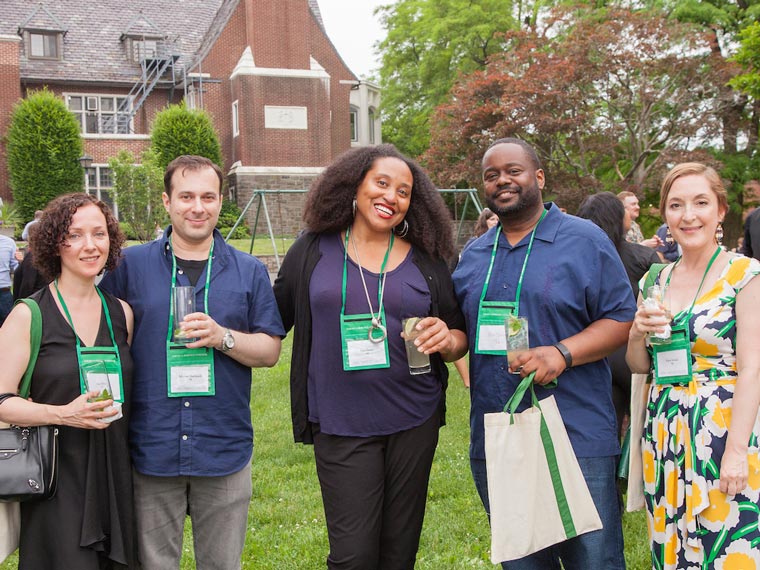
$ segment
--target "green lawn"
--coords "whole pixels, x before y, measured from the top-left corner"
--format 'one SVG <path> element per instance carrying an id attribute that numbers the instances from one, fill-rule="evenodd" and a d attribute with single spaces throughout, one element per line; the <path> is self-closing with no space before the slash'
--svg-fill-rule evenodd
<path id="1" fill-rule="evenodd" d="M 248 535 L 242 567 L 251 570 L 315 570 L 324 568 L 328 547 L 323 514 L 311 447 L 293 444 L 291 435 L 288 378 L 290 343 L 286 341 L 280 363 L 275 368 L 253 371 L 252 415 L 256 432 L 253 468 L 253 495 L 249 516 Z M 416 567 L 420 570 L 457 570 L 469 568 L 496 568 L 489 563 L 489 535 L 487 521 L 470 476 L 468 457 L 468 393 L 454 370 L 448 396 L 448 425 L 442 429 L 430 484 L 428 506 Z M 644 570 L 649 567 L 644 515 L 640 512 L 624 516 L 627 567 L 632 570 Z M 188 527 L 182 569 L 194 569 L 190 536 Z M 0 570 L 16 569 L 16 558 L 0 566 Z"/>

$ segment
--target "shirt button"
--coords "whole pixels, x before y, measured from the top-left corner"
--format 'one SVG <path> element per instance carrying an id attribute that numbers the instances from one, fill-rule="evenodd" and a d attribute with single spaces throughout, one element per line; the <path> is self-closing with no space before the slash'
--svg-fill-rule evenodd
<path id="1" fill-rule="evenodd" d="M 183 435 L 182 438 L 182 439 L 186 441 L 188 438 L 188 436 L 187 435 Z"/>
<path id="2" fill-rule="evenodd" d="M 178 272 L 180 274 L 184 274 L 183 270 L 181 269 L 179 269 Z"/>
<path id="3" fill-rule="evenodd" d="M 190 403 L 189 401 L 185 401 L 184 404 L 185 408 L 190 407 Z"/>

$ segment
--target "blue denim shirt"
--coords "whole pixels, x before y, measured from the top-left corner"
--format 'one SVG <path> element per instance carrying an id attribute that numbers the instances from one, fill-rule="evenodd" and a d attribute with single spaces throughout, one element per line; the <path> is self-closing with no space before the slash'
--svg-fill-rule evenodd
<path id="1" fill-rule="evenodd" d="M 124 257 L 115 271 L 106 275 L 100 286 L 130 304 L 134 312 L 135 322 L 131 351 L 134 362 L 132 413 L 130 421 L 130 443 L 133 463 L 139 473 L 155 476 L 223 476 L 239 471 L 250 461 L 253 445 L 253 432 L 249 407 L 252 370 L 214 349 L 215 396 L 167 397 L 166 346 L 169 317 L 172 258 L 168 239 L 172 231 L 170 226 L 164 238 L 124 249 Z M 285 336 L 265 265 L 258 260 L 227 245 L 219 233 L 215 231 L 208 313 L 221 326 L 247 333 L 265 333 L 272 336 Z M 196 284 L 197 309 L 202 311 L 206 278 L 206 269 Z M 187 276 L 178 272 L 177 285 L 190 285 Z"/>
<path id="2" fill-rule="evenodd" d="M 528 318 L 530 347 L 549 346 L 580 332 L 599 319 L 609 319 L 621 322 L 632 321 L 636 309 L 623 265 L 612 243 L 603 231 L 591 222 L 564 214 L 554 204 L 547 204 L 548 212 L 538 228 L 525 273 L 520 300 L 520 315 Z M 456 294 L 466 318 L 470 351 L 471 399 L 471 435 L 470 456 L 475 459 L 485 459 L 483 414 L 501 411 L 518 384 L 519 376 L 509 374 L 505 356 L 480 355 L 474 353 L 478 306 L 497 230 L 493 228 L 467 247 L 453 276 Z M 615 414 L 611 398 L 611 375 L 606 359 L 571 368 L 559 376 L 557 389 L 535 388 L 539 399 L 554 394 L 576 455 L 580 457 L 601 457 L 619 453 Z M 514 247 L 498 232 L 499 243 L 486 299 L 514 301 L 519 276 L 526 254 L 530 234 Z M 527 397 L 519 409 L 526 409 Z"/>

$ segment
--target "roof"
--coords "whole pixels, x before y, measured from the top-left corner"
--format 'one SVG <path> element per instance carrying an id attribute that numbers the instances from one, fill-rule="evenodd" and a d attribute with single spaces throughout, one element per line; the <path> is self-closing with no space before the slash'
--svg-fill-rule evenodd
<path id="1" fill-rule="evenodd" d="M 173 54 L 180 56 L 178 63 L 190 67 L 199 54 L 207 51 L 222 31 L 239 0 L 100 0 L 96 2 L 86 2 L 82 0 L 46 0 L 42 2 L 31 2 L 27 0 L 2 0 L 2 17 L 0 21 L 0 34 L 13 35 L 19 33 L 19 28 L 67 31 L 64 41 L 64 56 L 62 60 L 28 59 L 23 48 L 21 53 L 20 74 L 22 79 L 31 80 L 82 82 L 102 82 L 134 84 L 140 77 L 140 65 L 128 59 L 126 38 L 144 35 L 148 37 L 166 37 L 171 44 Z M 321 14 L 316 0 L 307 0 L 317 20 L 321 23 Z"/>

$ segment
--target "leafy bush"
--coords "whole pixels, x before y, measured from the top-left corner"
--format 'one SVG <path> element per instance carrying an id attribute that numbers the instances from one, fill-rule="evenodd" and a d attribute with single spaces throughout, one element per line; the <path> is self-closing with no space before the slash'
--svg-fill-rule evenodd
<path id="1" fill-rule="evenodd" d="M 223 163 L 221 153 L 221 147 L 210 117 L 205 111 L 189 109 L 182 103 L 178 105 L 171 105 L 157 114 L 154 120 L 151 135 L 151 146 L 156 158 L 156 164 L 163 171 L 172 160 L 181 155 L 199 155 L 209 159 L 221 167 Z"/>
<path id="2" fill-rule="evenodd" d="M 82 191 L 84 181 L 79 159 L 83 152 L 78 123 L 72 113 L 68 111 L 64 102 L 46 89 L 32 92 L 26 98 L 19 101 L 14 108 L 7 136 L 7 152 L 10 183 L 14 198 L 14 204 L 24 222 L 31 220 L 36 210 L 44 208 L 48 202 L 57 196 L 71 192 Z"/>
<path id="3" fill-rule="evenodd" d="M 223 237 L 226 237 L 230 230 L 235 224 L 243 211 L 235 203 L 227 199 L 223 199 L 220 215 L 216 226 L 219 230 Z M 250 231 L 244 219 L 236 229 L 231 239 L 244 239 L 250 237 Z"/>
<path id="4" fill-rule="evenodd" d="M 167 218 L 166 212 L 161 199 L 163 188 L 163 177 L 162 170 L 155 164 L 155 158 L 150 150 L 143 153 L 141 164 L 135 164 L 135 157 L 129 151 L 121 150 L 117 156 L 109 160 L 109 164 L 114 176 L 114 194 L 119 207 L 120 218 L 129 224 L 131 232 L 130 239 L 135 239 L 144 242 L 154 239 L 156 225 L 163 226 Z"/>

